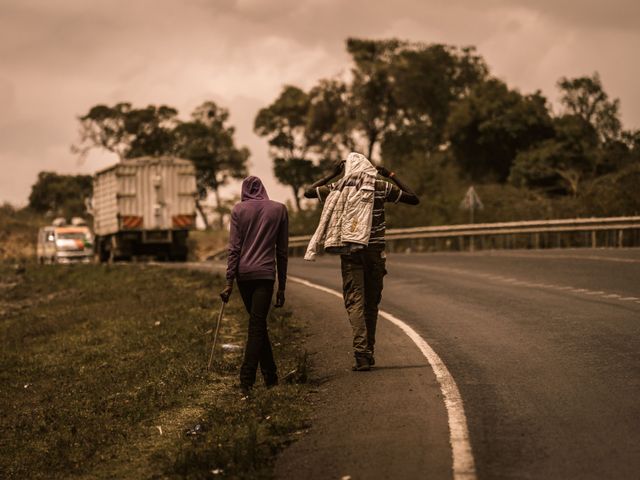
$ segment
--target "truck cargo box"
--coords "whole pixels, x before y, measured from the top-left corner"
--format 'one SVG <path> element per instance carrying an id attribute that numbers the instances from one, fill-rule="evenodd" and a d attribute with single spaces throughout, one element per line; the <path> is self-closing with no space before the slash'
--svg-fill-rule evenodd
<path id="1" fill-rule="evenodd" d="M 142 157 L 124 161 L 96 173 L 94 177 L 93 204 L 95 234 L 103 236 L 126 230 L 161 230 L 190 229 L 195 226 L 195 205 L 196 191 L 195 170 L 191 161 L 169 157 Z"/>
<path id="2" fill-rule="evenodd" d="M 187 232 L 195 227 L 196 211 L 196 188 L 195 167 L 187 160 L 166 156 L 162 157 L 143 157 L 126 160 L 98 172 L 94 175 L 92 209 L 96 239 L 96 253 L 101 261 L 126 260 L 138 256 L 153 256 L 160 259 L 183 260 L 187 258 Z"/>

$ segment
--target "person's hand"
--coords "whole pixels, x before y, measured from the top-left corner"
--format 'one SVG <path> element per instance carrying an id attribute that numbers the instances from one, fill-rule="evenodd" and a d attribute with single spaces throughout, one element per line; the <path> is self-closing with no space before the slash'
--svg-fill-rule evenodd
<path id="1" fill-rule="evenodd" d="M 390 177 L 392 172 L 390 171 L 385 167 L 381 165 L 379 165 L 375 167 L 380 175 L 386 178 L 388 178 Z"/>
<path id="2" fill-rule="evenodd" d="M 346 161 L 342 160 L 338 162 L 335 165 L 333 173 L 334 176 L 338 176 L 339 175 L 343 172 Z"/>
<path id="3" fill-rule="evenodd" d="M 230 297 L 233 289 L 232 285 L 227 285 L 220 294 L 220 297 L 224 303 L 228 303 Z"/>
<path id="4" fill-rule="evenodd" d="M 285 303 L 285 291 L 279 289 L 276 294 L 276 301 L 274 306 L 277 308 L 283 307 Z"/>

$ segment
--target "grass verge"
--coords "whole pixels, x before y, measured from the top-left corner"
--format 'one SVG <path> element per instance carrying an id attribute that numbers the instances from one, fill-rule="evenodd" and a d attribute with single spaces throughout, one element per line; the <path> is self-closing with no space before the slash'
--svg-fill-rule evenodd
<path id="1" fill-rule="evenodd" d="M 281 374 L 298 369 L 294 382 L 269 390 L 258 387 L 252 400 L 244 401 L 234 388 L 243 350 L 219 347 L 223 344 L 243 345 L 247 317 L 236 294 L 227 308 L 213 372 L 206 372 L 209 342 L 219 303 L 215 296 L 223 281 L 212 273 L 138 265 L 92 266 L 26 266 L 26 270 L 0 265 L 0 412 L 0 477 L 9 479 L 80 478 L 270 478 L 275 454 L 306 427 L 308 390 L 303 383 L 307 358 L 300 346 L 301 332 L 289 312 L 274 312 L 270 322 L 270 333 Z"/>

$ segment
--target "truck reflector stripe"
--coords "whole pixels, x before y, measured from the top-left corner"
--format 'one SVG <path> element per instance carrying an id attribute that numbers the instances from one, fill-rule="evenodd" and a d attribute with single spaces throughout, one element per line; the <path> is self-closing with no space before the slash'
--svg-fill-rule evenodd
<path id="1" fill-rule="evenodd" d="M 133 229 L 142 227 L 143 220 L 141 216 L 121 216 L 121 228 L 126 229 Z"/>
<path id="2" fill-rule="evenodd" d="M 193 215 L 176 215 L 172 217 L 172 222 L 174 227 L 182 228 L 186 228 L 190 227 L 194 224 L 195 216 Z"/>

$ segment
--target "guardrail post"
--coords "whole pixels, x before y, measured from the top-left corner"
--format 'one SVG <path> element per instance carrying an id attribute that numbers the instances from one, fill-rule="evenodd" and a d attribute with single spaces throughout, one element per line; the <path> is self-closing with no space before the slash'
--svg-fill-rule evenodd
<path id="1" fill-rule="evenodd" d="M 597 241 L 596 232 L 597 231 L 593 230 L 591 232 L 591 246 L 592 248 L 596 248 L 597 246 Z"/>
<path id="2" fill-rule="evenodd" d="M 624 230 L 620 229 L 619 231 L 618 229 L 618 247 L 621 248 L 623 247 L 624 234 Z"/>

